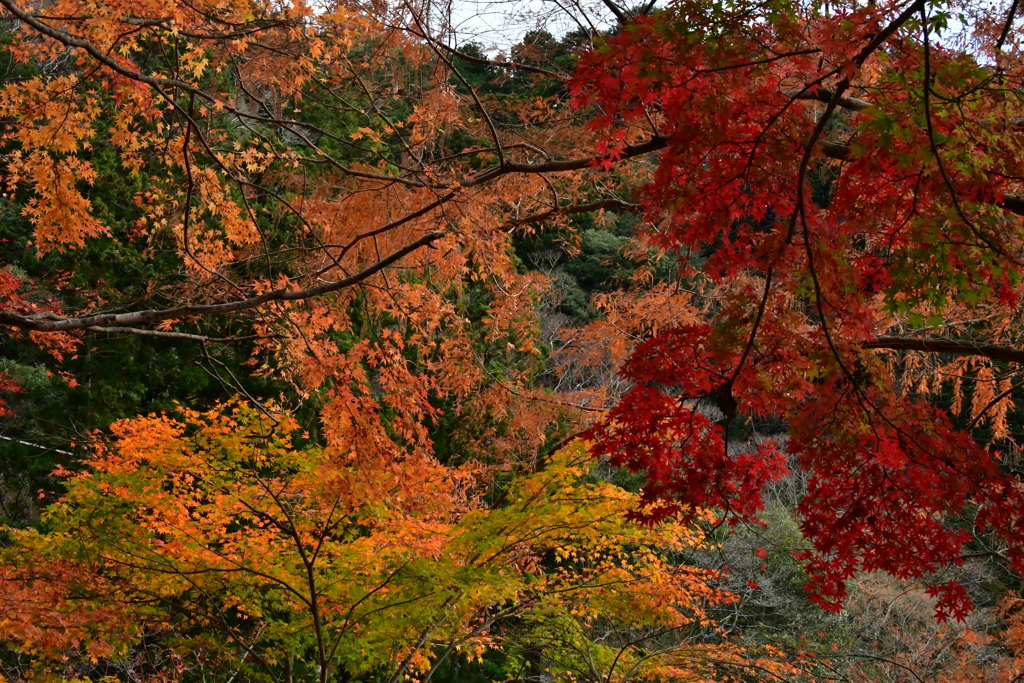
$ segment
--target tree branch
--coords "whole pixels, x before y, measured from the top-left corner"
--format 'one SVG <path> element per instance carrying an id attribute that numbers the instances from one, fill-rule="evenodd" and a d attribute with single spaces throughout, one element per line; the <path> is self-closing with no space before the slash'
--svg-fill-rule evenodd
<path id="1" fill-rule="evenodd" d="M 501 228 L 508 230 L 520 225 L 543 222 L 557 215 L 567 215 L 592 212 L 600 210 L 621 211 L 631 213 L 640 213 L 643 207 L 639 204 L 629 203 L 616 199 L 604 199 L 586 203 L 560 206 L 511 220 L 505 223 Z"/>
<path id="2" fill-rule="evenodd" d="M 121 313 L 111 313 L 74 317 L 61 317 L 52 313 L 24 315 L 0 311 L 0 326 L 46 332 L 79 330 L 113 326 L 122 327 L 153 323 L 166 320 L 221 314 L 251 309 L 273 301 L 296 301 L 319 296 L 356 285 L 416 250 L 433 242 L 443 236 L 443 232 L 433 232 L 418 239 L 359 272 L 340 280 L 300 290 L 278 289 L 256 296 L 222 303 L 189 305 L 159 310 L 149 310 Z"/>
<path id="3" fill-rule="evenodd" d="M 213 337 L 205 335 L 166 330 L 157 330 L 145 328 L 141 328 L 114 326 L 94 326 L 89 328 L 96 332 L 123 333 L 144 336 L 192 340 L 207 343 L 229 343 L 259 339 L 265 339 L 280 338 L 280 335 L 254 335 L 219 337 Z"/>
<path id="4" fill-rule="evenodd" d="M 605 157 L 597 156 L 589 156 L 583 158 L 554 160 L 534 163 L 527 163 L 510 161 L 487 169 L 463 182 L 464 186 L 470 187 L 507 173 L 532 173 L 563 172 L 588 168 Z M 647 140 L 637 144 L 625 146 L 618 157 L 619 160 L 639 156 L 663 149 L 668 145 L 669 137 L 661 135 L 657 135 Z"/>
<path id="5" fill-rule="evenodd" d="M 835 91 L 828 88 L 819 88 L 813 91 L 807 89 L 790 91 L 785 94 L 793 99 L 817 101 L 827 104 L 831 102 L 835 95 Z M 872 106 L 869 102 L 858 98 L 847 96 L 841 96 L 836 100 L 836 104 L 841 107 L 851 111 L 861 111 Z"/>
<path id="6" fill-rule="evenodd" d="M 932 337 L 908 337 L 881 335 L 870 341 L 864 343 L 864 348 L 877 349 L 921 351 L 931 353 L 949 353 L 958 355 L 981 356 L 996 360 L 1017 363 L 1024 363 L 1024 349 L 974 341 L 956 340 Z"/>

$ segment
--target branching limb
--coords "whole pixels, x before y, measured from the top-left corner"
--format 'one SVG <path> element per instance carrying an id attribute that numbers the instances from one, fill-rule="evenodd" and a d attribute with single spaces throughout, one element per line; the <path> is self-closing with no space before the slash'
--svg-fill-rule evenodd
<path id="1" fill-rule="evenodd" d="M 959 355 L 981 356 L 994 360 L 1017 363 L 1024 363 L 1024 349 L 996 344 L 961 340 L 955 340 L 931 337 L 907 337 L 883 335 L 864 343 L 863 347 L 872 349 L 905 350 L 935 353 L 947 353 Z"/>
<path id="2" fill-rule="evenodd" d="M 333 282 L 298 290 L 281 288 L 256 296 L 222 303 L 188 305 L 166 309 L 92 315 L 76 317 L 61 317 L 52 313 L 29 315 L 23 315 L 0 311 L 0 326 L 45 332 L 81 330 L 113 326 L 131 326 L 158 322 L 171 319 L 193 318 L 208 315 L 215 315 L 253 309 L 270 302 L 303 300 L 320 296 L 354 286 L 413 252 L 441 238 L 445 233 L 433 232 L 420 238 L 353 275 Z"/>

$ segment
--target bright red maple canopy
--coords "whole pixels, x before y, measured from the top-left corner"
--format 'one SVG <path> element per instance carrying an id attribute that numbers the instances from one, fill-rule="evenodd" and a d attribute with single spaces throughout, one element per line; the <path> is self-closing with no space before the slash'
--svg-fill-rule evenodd
<path id="1" fill-rule="evenodd" d="M 1023 176 L 1020 35 L 1014 28 L 1016 5 L 978 7 L 916 2 L 841 3 L 823 8 L 783 4 L 679 2 L 660 15 L 636 19 L 585 58 L 574 80 L 575 105 L 595 111 L 592 126 L 608 140 L 609 161 L 652 147 L 661 148 L 652 180 L 642 191 L 653 243 L 688 263 L 694 309 L 638 345 L 622 372 L 633 386 L 610 415 L 590 432 L 598 453 L 649 476 L 642 516 L 652 519 L 714 505 L 739 518 L 754 518 L 762 507 L 762 488 L 797 467 L 807 478 L 799 513 L 809 548 L 799 553 L 809 570 L 814 601 L 837 610 L 845 594 L 844 581 L 865 569 L 933 581 L 939 618 L 963 617 L 971 603 L 962 586 L 927 577 L 982 550 L 1000 555 L 1018 572 L 1024 571 L 1024 490 L 999 453 L 1013 447 L 1005 418 L 1018 382 L 1022 232 L 1020 186 Z M 770 439 L 726 440 L 729 427 L 785 424 L 787 434 Z M 966 29 L 944 28 L 961 11 L 975 18 Z"/>

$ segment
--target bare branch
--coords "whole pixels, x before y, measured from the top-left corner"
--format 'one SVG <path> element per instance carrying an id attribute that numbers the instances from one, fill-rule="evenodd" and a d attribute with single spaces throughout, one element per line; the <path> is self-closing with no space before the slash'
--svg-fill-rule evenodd
<path id="1" fill-rule="evenodd" d="M 1019 0 L 1013 0 L 1000 35 L 996 43 L 996 51 L 1001 51 L 1010 31 L 1019 6 Z"/>
<path id="2" fill-rule="evenodd" d="M 949 353 L 958 355 L 981 356 L 996 360 L 1017 363 L 1024 363 L 1024 349 L 989 343 L 985 343 L 965 340 L 955 340 L 932 337 L 907 337 L 883 335 L 864 343 L 864 347 L 874 349 L 907 350 L 934 353 Z"/>
<path id="3" fill-rule="evenodd" d="M 99 332 L 118 333 L 125 333 L 140 336 L 145 336 L 192 340 L 207 343 L 229 343 L 262 339 L 269 339 L 280 338 L 282 335 L 253 335 L 218 337 L 167 330 L 158 330 L 142 328 L 111 326 L 92 326 L 91 330 Z"/>
<path id="4" fill-rule="evenodd" d="M 805 89 L 797 91 L 792 91 L 785 93 L 790 97 L 794 99 L 817 101 L 827 104 L 832 101 L 835 95 L 835 91 L 828 88 L 819 88 L 812 91 Z M 836 100 L 836 104 L 840 107 L 852 111 L 861 111 L 870 107 L 870 103 L 864 100 L 858 98 L 847 96 L 841 96 Z"/>
<path id="5" fill-rule="evenodd" d="M 11 442 L 32 447 L 49 452 L 51 451 L 63 455 L 75 457 L 81 457 L 81 455 L 68 451 L 53 447 L 51 447 L 36 443 L 27 441 L 21 439 L 0 435 L 0 439 Z"/>
<path id="6" fill-rule="evenodd" d="M 21 315 L 0 310 L 0 326 L 5 326 L 44 332 L 80 330 L 114 326 L 131 326 L 168 320 L 220 314 L 252 309 L 267 303 L 277 301 L 296 301 L 320 296 L 356 285 L 407 255 L 439 239 L 445 233 L 433 232 L 422 237 L 376 262 L 359 272 L 340 280 L 299 290 L 280 288 L 254 297 L 221 303 L 189 305 L 159 310 L 150 310 L 121 313 L 111 313 L 74 317 L 61 317 L 51 313 L 31 315 Z"/>

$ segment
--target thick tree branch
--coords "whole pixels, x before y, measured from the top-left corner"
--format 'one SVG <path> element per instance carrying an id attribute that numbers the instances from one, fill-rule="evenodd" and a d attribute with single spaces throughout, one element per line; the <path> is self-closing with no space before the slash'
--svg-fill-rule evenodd
<path id="1" fill-rule="evenodd" d="M 827 104 L 831 102 L 835 96 L 835 91 L 828 88 L 819 88 L 812 91 L 807 89 L 792 91 L 785 94 L 794 99 L 817 101 Z M 861 111 L 870 107 L 870 103 L 864 100 L 858 98 L 847 96 L 840 96 L 836 102 L 838 106 L 851 111 Z"/>
<path id="2" fill-rule="evenodd" d="M 995 47 L 997 52 L 1002 50 L 1006 40 L 1009 35 L 1013 22 L 1018 10 L 1019 4 L 1019 0 L 1013 0 L 1010 8 L 1007 14 L 1005 22 L 999 37 L 996 42 L 996 46 Z"/>
<path id="3" fill-rule="evenodd" d="M 52 313 L 29 315 L 23 315 L 0 311 L 0 326 L 47 332 L 93 329 L 100 327 L 129 327 L 142 324 L 150 324 L 166 320 L 221 314 L 252 309 L 267 303 L 278 301 L 296 301 L 320 296 L 356 285 L 407 255 L 439 239 L 445 233 L 433 232 L 418 239 L 359 272 L 343 279 L 300 290 L 278 289 L 256 296 L 222 303 L 189 305 L 159 310 L 149 310 L 121 313 L 98 314 L 78 317 L 61 317 Z"/>
<path id="4" fill-rule="evenodd" d="M 619 26 L 624 26 L 628 24 L 630 19 L 628 14 L 611 0 L 602 0 L 602 2 L 605 6 L 617 19 Z"/>
<path id="5" fill-rule="evenodd" d="M 849 145 L 842 143 L 828 140 L 824 140 L 819 142 L 819 147 L 824 155 L 830 158 L 843 161 L 848 161 L 851 157 L 851 149 Z"/>
<path id="6" fill-rule="evenodd" d="M 97 332 L 122 333 L 140 336 L 144 336 L 191 340 L 206 343 L 231 343 L 261 339 L 270 339 L 281 338 L 281 335 L 254 335 L 218 337 L 174 331 L 143 328 L 108 326 L 94 326 L 89 329 Z"/>
<path id="7" fill-rule="evenodd" d="M 554 160 L 542 162 L 530 163 L 508 161 L 503 164 L 493 166 L 462 182 L 463 186 L 470 187 L 481 184 L 498 176 L 510 173 L 545 173 L 564 172 L 583 169 L 593 166 L 604 157 L 587 156 L 582 158 Z M 663 149 L 668 145 L 669 137 L 658 135 L 640 143 L 625 146 L 617 159 L 625 159 L 643 155 Z"/>
<path id="8" fill-rule="evenodd" d="M 1024 349 L 980 342 L 939 338 L 906 337 L 883 335 L 863 344 L 865 348 L 878 349 L 919 351 L 931 353 L 949 353 L 959 355 L 981 356 L 996 360 L 1017 363 L 1024 363 Z"/>

